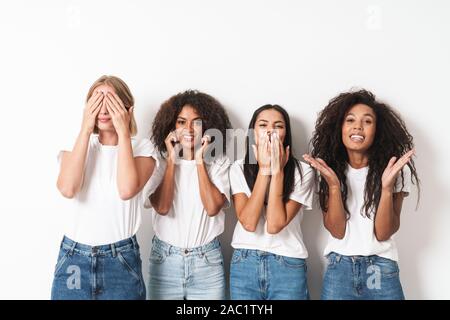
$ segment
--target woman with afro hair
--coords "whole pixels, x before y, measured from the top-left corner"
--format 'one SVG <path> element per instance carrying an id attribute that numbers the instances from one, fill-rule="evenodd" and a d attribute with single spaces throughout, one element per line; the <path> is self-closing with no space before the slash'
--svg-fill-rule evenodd
<path id="1" fill-rule="evenodd" d="M 322 299 L 329 300 L 348 299 L 404 299 L 399 274 L 397 249 L 393 237 L 400 227 L 400 216 L 403 200 L 409 194 L 411 183 L 420 186 L 413 158 L 414 148 L 413 139 L 401 117 L 389 106 L 377 100 L 371 92 L 364 90 L 343 93 L 332 99 L 320 113 L 316 122 L 315 131 L 311 140 L 312 150 L 311 155 L 304 155 L 304 159 L 319 172 L 318 194 L 325 227 L 330 233 L 324 254 L 327 258 L 327 268 L 323 279 Z"/>
<path id="2" fill-rule="evenodd" d="M 230 161 L 224 154 L 226 143 L 226 130 L 231 128 L 227 114 L 221 104 L 210 95 L 196 91 L 190 90 L 173 96 L 162 104 L 154 120 L 152 128 L 152 141 L 161 154 L 154 177 L 148 183 L 144 207 L 153 207 L 152 219 L 155 235 L 153 239 L 150 259 L 149 298 L 179 300 L 225 299 L 225 283 L 224 266 L 220 243 L 217 238 L 224 230 L 224 208 L 230 204 L 230 192 L 228 172 Z"/>

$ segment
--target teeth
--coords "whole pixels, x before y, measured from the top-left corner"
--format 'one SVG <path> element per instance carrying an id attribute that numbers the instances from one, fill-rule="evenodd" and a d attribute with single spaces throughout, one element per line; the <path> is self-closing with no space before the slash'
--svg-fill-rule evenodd
<path id="1" fill-rule="evenodd" d="M 352 135 L 350 136 L 351 140 L 356 141 L 363 141 L 364 139 L 364 137 L 360 135 Z"/>

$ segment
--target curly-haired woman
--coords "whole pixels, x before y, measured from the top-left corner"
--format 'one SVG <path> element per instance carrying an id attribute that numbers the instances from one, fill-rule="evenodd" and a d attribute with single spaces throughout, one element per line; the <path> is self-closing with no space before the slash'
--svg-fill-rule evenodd
<path id="1" fill-rule="evenodd" d="M 312 147 L 312 154 L 303 156 L 320 174 L 318 193 L 324 224 L 330 235 L 324 253 L 328 261 L 323 283 L 322 299 L 404 299 L 399 274 L 397 249 L 393 237 L 400 227 L 400 216 L 403 200 L 409 193 L 411 183 L 418 185 L 419 181 L 413 159 L 414 151 L 413 139 L 400 116 L 389 106 L 377 100 L 373 94 L 365 90 L 343 93 L 332 99 L 319 115 L 311 141 Z"/>
<path id="2" fill-rule="evenodd" d="M 224 267 L 220 244 L 217 238 L 224 230 L 224 213 L 222 209 L 230 203 L 228 171 L 231 162 L 224 154 L 226 143 L 212 151 L 213 158 L 210 162 L 206 156 L 215 142 L 223 142 L 227 131 L 231 126 L 227 115 L 221 104 L 210 95 L 190 90 L 173 96 L 162 104 L 154 120 L 152 128 L 152 140 L 160 153 L 161 157 L 155 173 L 149 183 L 145 207 L 153 207 L 153 226 L 155 234 L 150 259 L 149 299 L 225 299 L 225 284 Z M 212 140 L 214 132 L 219 134 Z"/>

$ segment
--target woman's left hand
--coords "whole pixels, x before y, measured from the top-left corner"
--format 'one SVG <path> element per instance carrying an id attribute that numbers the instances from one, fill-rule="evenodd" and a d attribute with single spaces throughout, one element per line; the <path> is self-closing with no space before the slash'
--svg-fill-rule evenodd
<path id="1" fill-rule="evenodd" d="M 111 116 L 114 126 L 118 135 L 125 134 L 129 134 L 130 132 L 129 128 L 131 119 L 133 115 L 134 107 L 130 107 L 129 110 L 126 109 L 123 103 L 116 93 L 107 92 L 106 97 L 106 106 L 108 111 Z"/>
<path id="2" fill-rule="evenodd" d="M 282 143 L 277 132 L 273 132 L 271 135 L 271 174 L 274 175 L 284 171 L 284 168 L 288 161 L 290 152 L 290 145 L 284 148 Z"/>
<path id="3" fill-rule="evenodd" d="M 204 154 L 205 151 L 208 146 L 211 139 L 210 136 L 206 135 L 204 135 L 201 140 L 201 145 L 199 149 L 195 151 L 195 159 L 197 164 L 201 164 L 203 162 Z"/>
<path id="4" fill-rule="evenodd" d="M 383 173 L 382 178 L 382 189 L 392 191 L 397 178 L 400 172 L 406 164 L 410 161 L 411 157 L 415 154 L 415 150 L 413 149 L 406 153 L 397 161 L 397 157 L 392 157 L 389 162 Z"/>

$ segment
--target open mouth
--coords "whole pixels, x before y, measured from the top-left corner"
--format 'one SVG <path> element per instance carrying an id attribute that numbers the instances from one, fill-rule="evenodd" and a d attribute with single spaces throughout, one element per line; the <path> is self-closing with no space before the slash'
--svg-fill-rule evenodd
<path id="1" fill-rule="evenodd" d="M 194 135 L 183 135 L 183 139 L 187 142 L 192 142 L 194 139 Z"/>
<path id="2" fill-rule="evenodd" d="M 361 135 L 354 134 L 350 136 L 350 139 L 354 142 L 363 142 L 365 139 L 365 137 Z"/>

